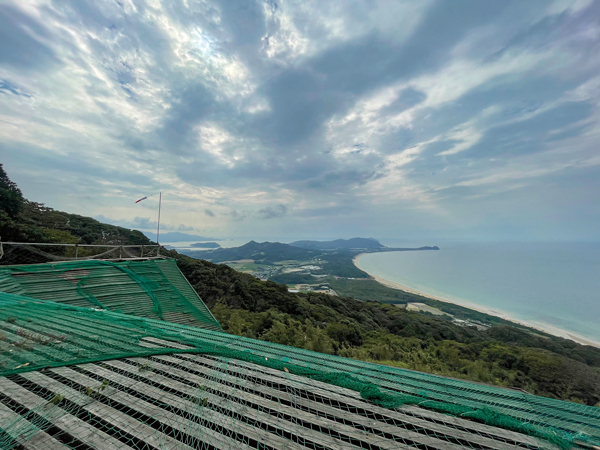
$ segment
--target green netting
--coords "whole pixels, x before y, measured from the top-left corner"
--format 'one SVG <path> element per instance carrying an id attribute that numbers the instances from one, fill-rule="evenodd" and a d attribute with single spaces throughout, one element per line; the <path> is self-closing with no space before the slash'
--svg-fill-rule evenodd
<path id="1" fill-rule="evenodd" d="M 127 446 L 114 448 L 379 448 L 418 447 L 432 449 L 467 447 L 508 449 L 513 447 L 544 448 L 544 443 L 503 430 L 510 430 L 538 438 L 561 448 L 600 444 L 600 409 L 468 382 L 352 360 L 163 321 L 33 299 L 0 292 L 0 448 L 11 448 L 30 439 L 57 439 L 68 448 L 84 448 L 82 440 L 94 438 L 85 427 L 93 426 L 101 440 L 108 436 Z M 66 416 L 78 424 L 60 432 Z M 137 429 L 128 429 L 134 417 Z"/>
<path id="2" fill-rule="evenodd" d="M 175 259 L 113 262 L 89 260 L 32 265 L 0 266 L 0 291 L 80 306 L 99 308 L 215 330 L 222 331 L 220 325 L 178 269 Z"/>

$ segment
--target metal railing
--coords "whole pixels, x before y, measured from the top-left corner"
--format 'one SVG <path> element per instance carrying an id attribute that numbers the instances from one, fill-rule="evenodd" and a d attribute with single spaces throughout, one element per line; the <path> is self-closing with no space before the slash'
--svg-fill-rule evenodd
<path id="1" fill-rule="evenodd" d="M 134 260 L 163 258 L 160 253 L 160 245 L 143 244 L 137 245 L 93 244 L 40 243 L 0 242 L 0 264 L 31 264 L 56 261 L 97 260 L 113 261 L 118 260 Z"/>

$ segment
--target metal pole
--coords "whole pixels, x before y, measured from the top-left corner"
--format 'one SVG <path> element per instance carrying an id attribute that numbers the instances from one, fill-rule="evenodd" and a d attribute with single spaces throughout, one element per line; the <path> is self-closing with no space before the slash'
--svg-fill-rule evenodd
<path id="1" fill-rule="evenodd" d="M 75 260 L 79 259 L 78 258 L 78 244 L 76 244 L 75 247 Z"/>
<path id="2" fill-rule="evenodd" d="M 157 252 L 157 256 L 161 255 L 160 254 L 159 234 L 160 230 L 160 220 L 161 208 L 162 192 L 159 192 L 159 204 L 158 215 L 157 234 L 157 241 L 158 247 Z"/>

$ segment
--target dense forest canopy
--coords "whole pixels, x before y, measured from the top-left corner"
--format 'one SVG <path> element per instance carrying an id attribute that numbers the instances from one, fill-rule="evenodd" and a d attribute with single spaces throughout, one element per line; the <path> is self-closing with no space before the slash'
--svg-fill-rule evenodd
<path id="1" fill-rule="evenodd" d="M 24 201 L 22 193 L 16 184 L 9 178 L 4 169 L 2 164 L 0 164 L 0 209 L 10 218 L 16 218 L 21 208 Z"/>

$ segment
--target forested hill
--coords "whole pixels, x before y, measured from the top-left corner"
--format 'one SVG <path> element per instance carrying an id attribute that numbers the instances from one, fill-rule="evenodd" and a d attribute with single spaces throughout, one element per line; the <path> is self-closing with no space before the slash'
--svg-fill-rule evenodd
<path id="1" fill-rule="evenodd" d="M 307 249 L 296 247 L 286 244 L 274 242 L 266 242 L 260 243 L 252 241 L 239 247 L 229 248 L 220 248 L 212 250 L 181 250 L 187 255 L 199 259 L 206 259 L 215 263 L 244 260 L 251 260 L 259 264 L 272 264 L 284 261 L 319 261 L 326 264 L 325 268 L 312 272 L 316 274 L 325 274 L 343 277 L 368 277 L 367 273 L 357 268 L 352 261 L 352 256 L 360 252 L 346 250 L 334 251 Z"/>
<path id="2" fill-rule="evenodd" d="M 0 236 L 4 242 L 73 243 L 123 245 L 129 244 L 133 245 L 150 244 L 151 242 L 144 234 L 139 231 L 102 223 L 93 218 L 57 211 L 42 204 L 25 199 L 17 185 L 11 181 L 0 163 Z"/>
<path id="3" fill-rule="evenodd" d="M 309 260 L 320 255 L 321 251 L 304 249 L 281 243 L 273 242 L 266 242 L 260 243 L 252 241 L 239 247 L 229 248 L 221 248 L 213 250 L 199 251 L 194 251 L 194 256 L 210 260 L 213 262 L 220 262 L 250 259 L 266 263 L 270 263 L 287 260 Z"/>
<path id="4" fill-rule="evenodd" d="M 179 267 L 225 329 L 230 333 L 327 353 L 526 390 L 532 393 L 600 406 L 600 349 L 503 323 L 493 326 L 485 331 L 456 325 L 447 318 L 409 311 L 395 306 L 315 293 L 301 294 L 289 292 L 287 286 L 270 281 L 262 281 L 226 266 L 192 258 L 165 249 L 165 254 L 177 259 Z M 64 237 L 86 243 L 106 239 L 121 243 L 149 243 L 148 239 L 139 232 L 100 223 L 94 219 L 59 212 L 24 199 L 18 187 L 8 179 L 0 164 L 0 228 L 4 240 L 65 242 Z M 298 259 L 313 254 L 310 250 L 293 247 L 298 253 Z M 249 243 L 247 249 L 261 252 L 259 243 Z M 274 251 L 286 244 L 272 244 Z M 405 300 L 413 295 L 406 292 Z"/>
<path id="5" fill-rule="evenodd" d="M 291 246 L 309 249 L 327 250 L 356 249 L 374 249 L 385 248 L 378 240 L 371 238 L 352 238 L 347 240 L 343 239 L 339 239 L 330 241 L 320 241 L 304 240 L 292 242 Z"/>

